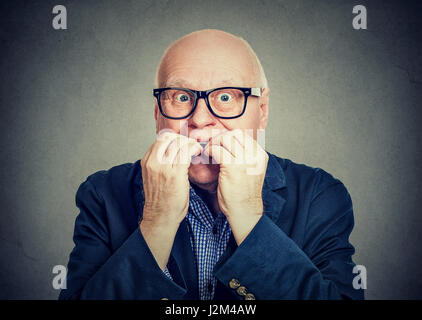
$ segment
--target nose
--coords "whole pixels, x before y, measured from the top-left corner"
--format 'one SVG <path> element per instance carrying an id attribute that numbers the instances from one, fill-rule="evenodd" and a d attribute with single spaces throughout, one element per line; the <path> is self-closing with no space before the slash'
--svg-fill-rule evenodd
<path id="1" fill-rule="evenodd" d="M 209 126 L 213 126 L 217 123 L 215 118 L 211 113 L 206 104 L 205 100 L 201 98 L 202 99 L 198 99 L 197 105 L 195 110 L 188 121 L 190 126 L 197 128 L 203 128 Z"/>

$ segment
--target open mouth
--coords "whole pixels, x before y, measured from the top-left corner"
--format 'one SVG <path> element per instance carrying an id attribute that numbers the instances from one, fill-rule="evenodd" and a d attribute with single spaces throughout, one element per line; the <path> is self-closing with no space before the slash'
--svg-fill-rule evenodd
<path id="1" fill-rule="evenodd" d="M 192 157 L 191 162 L 193 164 L 208 164 L 212 163 L 212 157 L 210 156 L 205 155 L 203 152 L 206 146 L 208 145 L 209 141 L 209 140 L 205 141 L 198 141 L 202 148 L 202 150 L 201 154 Z"/>
<path id="2" fill-rule="evenodd" d="M 208 143 L 208 141 L 200 141 L 199 143 L 203 149 L 204 147 L 205 149 L 205 147 Z"/>

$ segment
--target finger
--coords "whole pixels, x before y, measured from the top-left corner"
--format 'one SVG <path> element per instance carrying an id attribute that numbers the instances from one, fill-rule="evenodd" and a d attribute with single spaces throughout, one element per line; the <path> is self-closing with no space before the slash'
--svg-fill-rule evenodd
<path id="1" fill-rule="evenodd" d="M 235 159 L 234 158 L 232 154 L 226 149 L 220 145 L 212 144 L 208 144 L 205 149 L 203 153 L 207 156 L 211 156 L 214 159 L 216 163 L 222 165 L 226 165 L 233 164 Z"/>
<path id="2" fill-rule="evenodd" d="M 251 164 L 257 161 L 257 157 L 264 153 L 266 152 L 261 148 L 261 147 L 257 141 L 253 138 L 253 130 L 243 130 L 237 129 L 233 131 L 233 136 L 237 139 L 235 140 L 240 141 L 244 149 L 244 157 L 245 163 Z"/>
<path id="3" fill-rule="evenodd" d="M 212 138 L 210 144 L 219 145 L 228 151 L 234 157 L 236 161 L 241 163 L 244 159 L 245 153 L 244 147 L 242 144 L 242 132 L 238 130 L 233 130 L 235 131 L 230 131 Z"/>
<path id="4" fill-rule="evenodd" d="M 173 130 L 169 129 L 162 129 L 157 135 L 157 139 L 155 140 L 162 142 L 166 141 L 170 139 L 172 139 L 176 136 L 179 136 L 179 134 L 175 133 Z"/>
<path id="5" fill-rule="evenodd" d="M 192 157 L 195 156 L 200 155 L 203 149 L 201 145 L 195 140 L 191 139 L 188 140 L 179 148 L 177 153 L 173 161 L 173 168 L 175 165 L 179 165 L 181 164 L 189 166 L 191 162 Z"/>
<path id="6" fill-rule="evenodd" d="M 246 153 L 248 154 L 255 153 L 258 149 L 259 151 L 258 147 L 260 148 L 259 144 L 257 142 L 253 137 L 253 130 L 251 130 L 251 131 L 241 133 L 237 132 L 235 135 L 238 139 L 242 138 L 242 143 Z M 248 134 L 248 132 L 252 133 L 250 134 Z"/>
<path id="7" fill-rule="evenodd" d="M 141 167 L 145 167 L 144 166 L 150 155 L 152 146 L 147 150 L 147 151 L 143 157 L 142 158 L 140 162 Z"/>
<path id="8" fill-rule="evenodd" d="M 140 163 L 143 168 L 145 167 L 145 165 L 149 160 L 151 156 L 151 154 L 155 152 L 156 147 L 157 148 L 156 144 L 158 143 L 155 143 L 151 145 L 145 154 L 142 158 Z"/>
<path id="9" fill-rule="evenodd" d="M 248 135 L 246 131 L 248 131 L 248 129 L 236 129 L 231 131 L 230 132 L 230 133 L 237 141 L 242 147 L 244 147 L 245 139 L 245 137 L 248 137 Z"/>
<path id="10" fill-rule="evenodd" d="M 167 148 L 163 155 L 162 161 L 167 164 L 172 164 L 176 155 L 177 155 L 179 149 L 184 145 L 188 144 L 188 138 L 180 135 L 175 138 L 171 140 L 171 141 L 167 146 Z"/>
<path id="11" fill-rule="evenodd" d="M 156 156 L 155 160 L 160 163 L 163 164 L 170 164 L 172 159 L 168 156 L 170 156 L 170 151 L 167 150 L 174 140 L 178 139 L 183 136 L 178 134 L 167 132 L 163 134 L 158 136 L 154 147 L 151 153 L 151 156 Z"/>
<path id="12" fill-rule="evenodd" d="M 249 135 L 245 135 L 245 141 L 244 145 L 245 149 L 245 156 L 246 164 L 251 165 L 255 165 L 253 166 L 259 165 L 262 163 L 266 163 L 267 154 L 265 151 L 258 142 L 258 141 L 253 138 L 253 137 Z"/>

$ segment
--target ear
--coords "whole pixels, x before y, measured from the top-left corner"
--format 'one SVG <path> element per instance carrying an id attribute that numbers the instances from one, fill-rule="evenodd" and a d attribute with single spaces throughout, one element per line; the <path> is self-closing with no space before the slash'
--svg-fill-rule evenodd
<path id="1" fill-rule="evenodd" d="M 266 129 L 268 122 L 269 102 L 269 93 L 270 89 L 268 88 L 264 88 L 261 95 L 259 104 L 260 112 L 259 125 L 259 129 Z"/>

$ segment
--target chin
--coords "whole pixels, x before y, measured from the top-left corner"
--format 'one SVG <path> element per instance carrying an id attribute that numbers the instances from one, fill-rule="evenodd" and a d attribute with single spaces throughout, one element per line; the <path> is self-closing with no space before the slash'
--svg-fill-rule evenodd
<path id="1" fill-rule="evenodd" d="M 189 168 L 189 178 L 190 182 L 201 187 L 205 188 L 208 186 L 212 187 L 218 183 L 219 165 L 215 164 L 191 164 Z"/>

